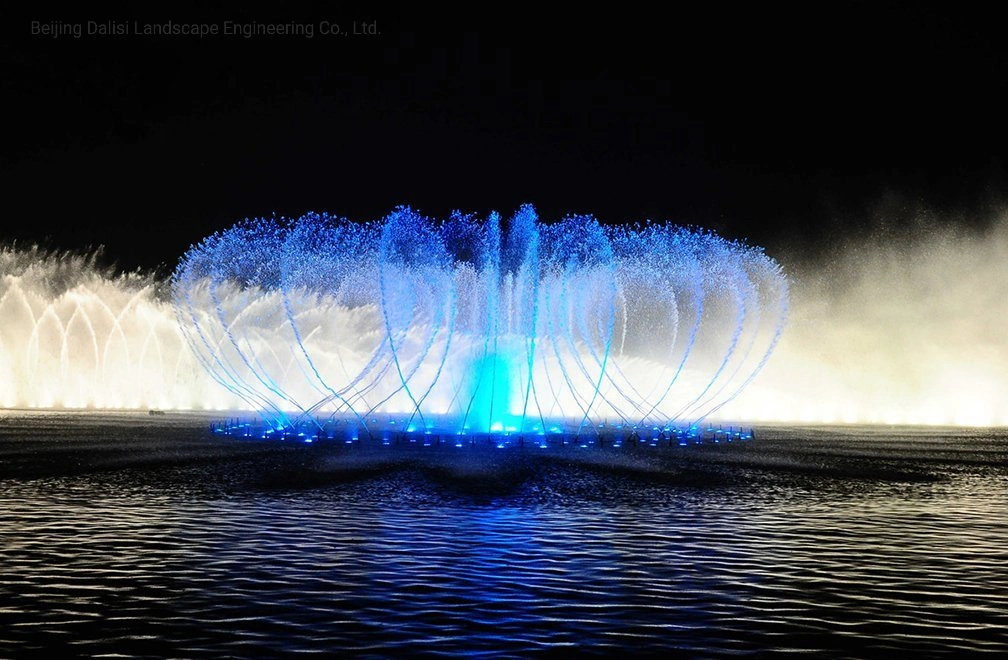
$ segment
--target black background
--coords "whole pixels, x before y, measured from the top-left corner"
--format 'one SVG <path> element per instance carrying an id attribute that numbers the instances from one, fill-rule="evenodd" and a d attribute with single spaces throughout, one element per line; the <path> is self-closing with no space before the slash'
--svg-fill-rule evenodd
<path id="1" fill-rule="evenodd" d="M 509 214 L 522 202 L 534 202 L 544 220 L 587 211 L 612 224 L 650 218 L 701 225 L 778 250 L 801 245 L 815 254 L 885 224 L 889 230 L 920 232 L 919 211 L 929 209 L 939 221 L 981 226 L 1001 203 L 1005 189 L 1006 55 L 994 10 L 855 2 L 826 5 L 709 4 L 702 9 L 672 6 L 667 17 L 627 3 L 554 15 L 542 5 L 474 5 L 441 17 L 431 6 L 321 3 L 298 10 L 201 8 L 94 10 L 7 9 L 2 16 L 3 240 L 75 249 L 101 245 L 121 268 L 171 268 L 186 247 L 246 216 L 327 211 L 357 219 L 375 219 L 404 202 L 436 217 L 458 209 Z M 255 37 L 31 36 L 31 21 L 298 21 L 316 24 L 315 37 Z M 321 20 L 376 25 L 380 35 L 329 37 L 317 34 Z"/>

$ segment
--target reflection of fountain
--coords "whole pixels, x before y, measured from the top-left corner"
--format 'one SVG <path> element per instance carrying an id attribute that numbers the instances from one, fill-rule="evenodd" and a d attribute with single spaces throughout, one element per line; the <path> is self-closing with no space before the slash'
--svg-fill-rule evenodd
<path id="1" fill-rule="evenodd" d="M 416 415 L 369 417 L 334 414 L 325 419 L 303 417 L 290 424 L 264 424 L 259 421 L 238 417 L 212 422 L 209 427 L 213 433 L 236 438 L 279 440 L 313 443 L 317 440 L 341 442 L 353 450 L 381 449 L 389 447 L 418 449 L 431 447 L 447 449 L 476 448 L 586 449 L 591 448 L 614 449 L 645 449 L 752 440 L 755 436 L 753 428 L 707 424 L 677 424 L 671 421 L 659 426 L 643 425 L 620 422 L 584 425 L 577 420 L 551 420 L 544 424 L 534 421 L 521 428 L 494 423 L 483 429 L 475 429 L 468 425 L 459 426 L 458 416 L 448 415 L 427 415 L 423 426 L 416 424 Z"/>
<path id="2" fill-rule="evenodd" d="M 185 255 L 173 277 L 174 299 L 181 327 L 198 360 L 218 383 L 262 413 L 272 431 L 313 426 L 316 433 L 338 423 L 373 435 L 388 419 L 398 419 L 403 433 L 543 434 L 555 426 L 576 437 L 601 426 L 688 430 L 734 397 L 759 372 L 777 341 L 787 312 L 787 284 L 777 265 L 759 250 L 703 232 L 656 224 L 630 229 L 605 228 L 589 217 L 572 217 L 551 225 L 539 225 L 534 210 L 526 205 L 504 224 L 495 213 L 484 221 L 457 213 L 442 223 L 431 222 L 407 208 L 399 208 L 378 224 L 354 224 L 314 214 L 292 221 L 250 221 L 210 237 Z"/>

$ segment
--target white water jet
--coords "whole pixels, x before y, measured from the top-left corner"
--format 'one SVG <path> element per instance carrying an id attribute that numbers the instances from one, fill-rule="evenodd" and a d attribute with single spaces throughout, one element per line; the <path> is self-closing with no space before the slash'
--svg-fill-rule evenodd
<path id="1" fill-rule="evenodd" d="M 163 297 L 164 285 L 150 277 L 134 274 L 118 276 L 96 266 L 96 255 L 85 256 L 48 252 L 35 248 L 24 250 L 0 249 L 0 404 L 4 407 L 57 408 L 170 408 L 193 409 L 225 407 L 239 403 L 210 380 L 192 357 L 175 319 L 171 304 Z"/>

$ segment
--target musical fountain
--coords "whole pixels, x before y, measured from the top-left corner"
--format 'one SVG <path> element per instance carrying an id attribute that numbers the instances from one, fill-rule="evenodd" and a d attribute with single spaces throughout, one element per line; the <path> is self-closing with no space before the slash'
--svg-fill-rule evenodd
<path id="1" fill-rule="evenodd" d="M 533 207 L 525 205 L 506 221 L 494 212 L 484 219 L 456 212 L 441 222 L 400 206 L 380 222 L 354 223 L 327 215 L 248 220 L 204 240 L 185 254 L 172 278 L 172 295 L 181 329 L 198 362 L 220 386 L 258 412 L 261 422 L 236 419 L 214 425 L 216 432 L 245 436 L 458 446 L 570 443 L 618 446 L 629 439 L 650 445 L 684 443 L 708 433 L 712 439 L 747 438 L 747 430 L 702 425 L 704 421 L 739 393 L 762 368 L 778 340 L 787 315 L 789 286 L 778 265 L 759 249 L 703 231 L 652 222 L 630 228 L 603 226 L 590 216 L 571 216 L 552 224 L 540 223 Z"/>

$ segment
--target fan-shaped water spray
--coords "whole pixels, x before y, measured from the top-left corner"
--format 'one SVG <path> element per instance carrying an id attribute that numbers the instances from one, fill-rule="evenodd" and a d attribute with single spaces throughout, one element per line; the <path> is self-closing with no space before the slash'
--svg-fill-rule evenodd
<path id="1" fill-rule="evenodd" d="M 135 408 L 184 408 L 223 407 L 235 403 L 203 374 L 193 358 L 171 312 L 165 285 L 152 277 L 137 274 L 117 275 L 96 265 L 98 253 L 85 256 L 28 249 L 0 248 L 0 407 Z"/>
<path id="2" fill-rule="evenodd" d="M 526 205 L 505 222 L 495 213 L 484 219 L 458 213 L 438 223 L 402 206 L 380 222 L 360 224 L 312 213 L 297 220 L 250 220 L 210 237 L 187 252 L 173 276 L 173 297 L 182 330 L 198 361 L 218 383 L 261 413 L 271 430 L 345 422 L 353 435 L 389 425 L 446 433 L 535 434 L 561 427 L 577 436 L 605 425 L 685 429 L 718 410 L 751 381 L 770 355 L 780 335 L 787 314 L 788 286 L 777 264 L 758 249 L 711 234 L 660 223 L 626 228 L 605 227 L 589 216 L 572 216 L 553 224 L 540 224 L 533 208 Z"/>

